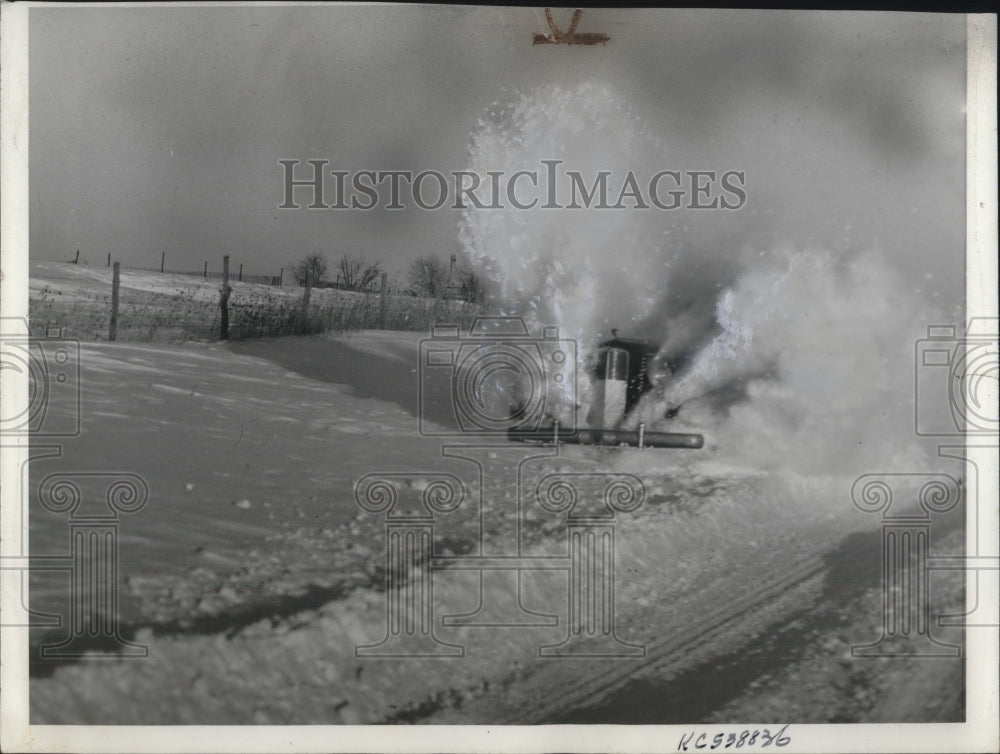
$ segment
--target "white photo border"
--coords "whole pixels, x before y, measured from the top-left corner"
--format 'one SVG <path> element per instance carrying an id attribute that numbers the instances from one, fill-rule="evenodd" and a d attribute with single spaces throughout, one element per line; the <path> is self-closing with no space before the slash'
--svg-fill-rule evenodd
<path id="1" fill-rule="evenodd" d="M 343 726 L 126 726 L 30 725 L 28 715 L 28 629 L 5 619 L 0 638 L 0 749 L 11 752 L 75 751 L 80 752 L 321 752 L 325 751 L 494 752 L 498 751 L 635 752 L 677 751 L 679 737 L 693 726 L 607 725 L 513 726 Z M 997 230 L 996 15 L 968 15 L 967 146 L 967 316 L 997 317 Z M 967 664 L 966 723 L 947 724 L 889 724 L 795 725 L 795 738 L 785 751 L 892 752 L 995 751 L 1000 737 L 998 630 L 1000 615 L 994 602 L 992 628 L 966 628 Z M 2 205 L 0 314 L 5 317 L 28 316 L 28 98 L 31 92 L 28 65 L 28 22 L 34 3 L 4 3 L 0 15 L 2 110 Z M 20 489 L 11 483 L 27 456 L 27 438 L 5 440 L 1 461 L 0 538 L 8 543 L 27 534 L 27 521 L 21 517 Z M 8 617 L 20 613 L 21 572 L 13 569 L 0 570 L 1 613 Z M 978 501 L 980 526 L 993 533 L 991 556 L 999 553 L 996 536 L 1000 529 L 995 481 Z M 0 398 L 6 407 L 27 405 L 27 376 L 4 373 Z M 997 447 L 969 449 L 984 479 L 998 479 Z M 712 725 L 712 732 L 741 732 L 745 725 Z M 203 3 L 161 3 L 175 8 L 204 7 Z M 969 517 L 968 539 L 975 536 L 973 517 Z M 215 7 L 250 3 L 210 3 Z M 991 396 L 996 411 L 996 386 Z"/>

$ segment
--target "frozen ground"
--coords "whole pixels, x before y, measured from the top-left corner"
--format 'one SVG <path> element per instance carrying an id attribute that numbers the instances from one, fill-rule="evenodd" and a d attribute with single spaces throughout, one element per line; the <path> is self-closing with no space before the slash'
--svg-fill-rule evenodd
<path id="1" fill-rule="evenodd" d="M 561 721 L 682 722 L 771 718 L 794 722 L 842 719 L 957 719 L 963 708 L 928 705 L 942 690 L 961 698 L 962 660 L 896 665 L 851 664 L 849 644 L 873 641 L 880 609 L 878 522 L 851 507 L 849 479 L 784 472 L 760 473 L 728 463 L 711 439 L 704 451 L 633 451 L 564 447 L 559 457 L 528 461 L 522 481 L 525 553 L 551 555 L 566 551 L 565 521 L 531 504 L 535 481 L 548 471 L 629 472 L 642 478 L 647 497 L 642 509 L 618 516 L 615 596 L 619 638 L 646 647 L 645 659 L 538 659 L 537 645 L 558 643 L 566 632 L 566 574 L 528 574 L 522 586 L 525 608 L 558 616 L 558 625 L 528 628 L 436 627 L 439 640 L 467 646 L 464 659 L 358 659 L 354 647 L 379 641 L 385 633 L 384 522 L 355 506 L 353 483 L 371 472 L 400 473 L 400 499 L 415 495 L 435 472 L 451 472 L 491 504 L 484 542 L 508 542 L 518 520 L 509 472 L 511 447 L 483 456 L 483 490 L 474 464 L 442 456 L 441 439 L 419 435 L 416 385 L 419 333 L 360 332 L 349 336 L 296 337 L 229 344 L 152 345 L 93 343 L 82 345 L 82 434 L 65 445 L 62 455 L 32 464 L 32 482 L 52 471 L 128 471 L 144 476 L 152 493 L 146 508 L 120 523 L 122 636 L 149 645 L 148 660 L 32 661 L 31 720 L 38 723 L 207 723 L 544 722 Z M 478 548 L 476 507 L 467 502 L 436 525 L 435 555 L 465 554 Z M 474 573 L 444 570 L 434 574 L 436 615 L 474 610 L 480 596 Z M 66 520 L 32 506 L 31 552 L 61 554 L 69 548 Z M 65 573 L 33 576 L 32 607 L 64 614 L 67 602 Z M 428 419 L 441 428 L 450 422 L 442 394 L 430 395 Z M 857 692 L 885 682 L 897 696 L 866 702 Z M 961 585 L 947 582 L 935 599 L 960 605 Z M 650 690 L 644 707 L 626 702 L 635 688 Z M 32 650 L 60 633 L 34 632 Z M 511 596 L 495 584 L 489 598 Z"/>
<path id="2" fill-rule="evenodd" d="M 31 278 L 30 283 L 31 298 L 36 301 L 45 292 L 71 300 L 110 295 L 112 272 L 111 267 L 94 267 L 57 262 L 37 260 L 30 263 Z M 213 305 L 217 304 L 221 279 L 217 277 L 205 278 L 196 275 L 173 273 L 162 273 L 144 270 L 125 268 L 120 273 L 121 287 L 154 294 L 182 295 L 196 301 Z M 292 301 L 301 295 L 301 289 L 289 280 L 286 287 L 267 286 L 240 282 L 237 278 L 237 271 L 233 269 L 230 284 L 234 291 L 234 298 L 251 295 L 255 291 L 265 290 L 276 296 L 286 296 Z M 318 297 L 340 295 L 344 293 L 329 289 L 316 289 L 315 293 Z"/>

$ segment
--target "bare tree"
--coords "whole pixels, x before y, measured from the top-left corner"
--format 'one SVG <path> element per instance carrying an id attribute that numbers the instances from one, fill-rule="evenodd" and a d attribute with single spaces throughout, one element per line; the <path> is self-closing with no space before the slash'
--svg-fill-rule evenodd
<path id="1" fill-rule="evenodd" d="M 327 262 L 324 256 L 318 253 L 313 253 L 303 258 L 298 262 L 291 266 L 292 273 L 298 285 L 305 286 L 308 278 L 314 285 L 319 283 L 323 278 L 327 271 Z"/>
<path id="2" fill-rule="evenodd" d="M 367 289 L 378 280 L 381 270 L 379 262 L 369 263 L 365 260 L 363 254 L 354 255 L 344 254 L 338 264 L 339 279 L 345 289 L 355 291 L 363 291 Z"/>
<path id="3" fill-rule="evenodd" d="M 416 259 L 408 269 L 407 276 L 409 286 L 408 291 L 414 295 L 432 298 L 444 295 L 448 284 L 449 270 L 448 266 L 440 257 L 429 256 Z"/>
<path id="4" fill-rule="evenodd" d="M 479 304 L 483 302 L 485 298 L 486 292 L 483 279 L 476 273 L 471 271 L 465 271 L 460 273 L 459 282 L 459 290 L 462 300 L 472 304 Z"/>

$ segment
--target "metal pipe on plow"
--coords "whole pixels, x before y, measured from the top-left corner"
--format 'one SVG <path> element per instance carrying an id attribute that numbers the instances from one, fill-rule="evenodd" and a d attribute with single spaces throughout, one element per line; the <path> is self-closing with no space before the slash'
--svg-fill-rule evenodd
<path id="1" fill-rule="evenodd" d="M 645 431 L 644 427 L 638 430 L 598 429 L 580 429 L 571 431 L 553 426 L 533 429 L 510 428 L 507 433 L 509 439 L 513 441 L 555 444 L 561 443 L 591 445 L 646 447 L 688 449 L 701 449 L 704 444 L 704 438 L 702 434 L 655 432 Z"/>

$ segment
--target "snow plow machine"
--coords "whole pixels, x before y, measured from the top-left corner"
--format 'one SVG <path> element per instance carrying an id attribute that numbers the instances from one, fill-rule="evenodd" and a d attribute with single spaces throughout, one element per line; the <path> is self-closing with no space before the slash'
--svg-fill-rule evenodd
<path id="1" fill-rule="evenodd" d="M 588 427 L 562 427 L 557 420 L 546 426 L 508 428 L 507 435 L 510 440 L 519 442 L 553 444 L 565 443 L 589 445 L 687 449 L 701 449 L 705 442 L 702 434 L 647 431 L 643 423 L 639 423 L 636 429 L 624 429 L 625 420 L 644 394 L 652 388 L 648 370 L 660 347 L 645 340 L 622 338 L 613 330 L 611 339 L 599 344 L 596 361 L 589 375 L 592 381 L 594 399 L 588 419 Z"/>

